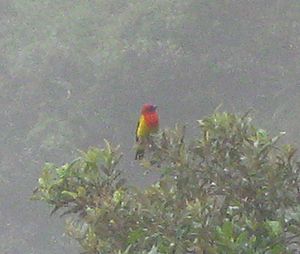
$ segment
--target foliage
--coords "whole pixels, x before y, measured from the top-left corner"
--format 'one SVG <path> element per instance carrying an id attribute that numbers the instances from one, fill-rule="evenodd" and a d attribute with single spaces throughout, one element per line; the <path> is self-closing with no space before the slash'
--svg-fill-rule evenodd
<path id="1" fill-rule="evenodd" d="M 58 167 L 47 163 L 39 180 L 39 187 L 34 195 L 35 199 L 44 201 L 54 206 L 54 211 L 64 208 L 62 215 L 69 215 L 66 229 L 70 236 L 78 240 L 85 252 L 90 254 L 103 253 L 184 253 L 188 251 L 196 253 L 289 253 L 293 242 L 298 238 L 300 233 L 299 192 L 299 164 L 293 160 L 295 149 L 288 145 L 280 147 L 276 145 L 279 137 L 272 138 L 266 131 L 255 128 L 247 115 L 241 117 L 226 113 L 217 113 L 200 121 L 201 135 L 188 144 L 184 136 L 184 128 L 177 126 L 172 130 L 166 130 L 154 137 L 154 141 L 142 165 L 161 171 L 161 177 L 155 184 L 142 190 L 126 186 L 121 177 L 121 172 L 116 167 L 122 155 L 107 142 L 105 149 L 92 148 L 71 163 Z"/>

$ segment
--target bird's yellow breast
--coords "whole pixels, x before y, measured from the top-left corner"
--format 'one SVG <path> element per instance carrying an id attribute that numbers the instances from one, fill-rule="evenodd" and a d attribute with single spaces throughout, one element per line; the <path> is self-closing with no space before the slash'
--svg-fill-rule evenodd
<path id="1" fill-rule="evenodd" d="M 151 132 L 151 130 L 147 125 L 145 119 L 143 115 L 141 115 L 139 121 L 138 127 L 137 129 L 136 136 L 140 138 L 140 137 L 144 137 L 148 136 Z"/>

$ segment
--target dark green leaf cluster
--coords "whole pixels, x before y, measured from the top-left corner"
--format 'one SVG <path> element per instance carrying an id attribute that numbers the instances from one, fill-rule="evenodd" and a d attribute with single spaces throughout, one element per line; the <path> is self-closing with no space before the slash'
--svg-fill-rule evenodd
<path id="1" fill-rule="evenodd" d="M 67 232 L 79 241 L 85 251 L 90 254 L 103 253 L 247 253 L 291 253 L 295 248 L 299 250 L 300 218 L 299 193 L 299 165 L 293 158 L 295 149 L 288 145 L 280 147 L 276 143 L 279 136 L 273 138 L 265 131 L 254 127 L 248 114 L 241 117 L 227 113 L 217 113 L 198 122 L 201 132 L 193 141 L 187 142 L 185 136 L 185 128 L 178 126 L 173 129 L 168 129 L 153 137 L 153 143 L 147 152 L 147 158 L 140 164 L 144 167 L 161 171 L 161 177 L 156 183 L 142 191 L 125 186 L 119 172 L 115 167 L 121 156 L 108 143 L 104 150 L 92 149 L 73 162 L 58 168 L 51 165 L 46 165 L 35 197 L 54 205 L 56 210 L 63 207 L 67 209 L 64 214 L 71 213 L 67 226 Z"/>

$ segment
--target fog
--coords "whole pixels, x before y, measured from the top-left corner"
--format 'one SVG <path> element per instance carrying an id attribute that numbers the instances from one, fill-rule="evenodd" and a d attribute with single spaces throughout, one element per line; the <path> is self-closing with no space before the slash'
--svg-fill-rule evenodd
<path id="1" fill-rule="evenodd" d="M 104 138 L 115 144 L 120 144 L 124 157 L 120 165 L 130 182 L 141 186 L 152 181 L 156 177 L 150 174 L 146 176 L 134 159 L 134 133 L 141 105 L 147 101 L 158 105 L 162 128 L 171 127 L 178 123 L 186 124 L 189 135 L 198 133 L 197 120 L 209 115 L 220 105 L 220 111 L 243 113 L 251 109 L 255 124 L 270 131 L 274 135 L 281 131 L 287 131 L 282 141 L 299 147 L 300 107 L 300 0 L 237 0 L 145 1 L 100 0 L 86 1 L 49 1 L 0 0 L 0 6 L 0 97 L 1 132 L 0 137 L 0 253 L 15 254 L 46 254 L 79 253 L 81 249 L 64 234 L 64 219 L 56 215 L 50 216 L 51 208 L 42 203 L 30 201 L 32 191 L 37 185 L 43 164 L 48 161 L 59 165 L 72 160 L 78 155 L 78 149 L 83 150 L 91 146 L 104 146 Z"/>

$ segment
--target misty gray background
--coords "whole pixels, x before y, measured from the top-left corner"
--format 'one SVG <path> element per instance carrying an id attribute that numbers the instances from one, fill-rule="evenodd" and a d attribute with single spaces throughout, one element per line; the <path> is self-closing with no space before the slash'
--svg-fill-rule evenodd
<path id="1" fill-rule="evenodd" d="M 300 0 L 198 0 L 184 1 L 176 0 L 152 1 L 148 0 L 76 1 L 50 1 L 0 0 L 0 117 L 0 253 L 11 254 L 48 254 L 79 253 L 79 247 L 64 235 L 63 224 L 64 220 L 56 216 L 49 217 L 50 209 L 45 204 L 29 201 L 32 191 L 35 187 L 44 162 L 51 161 L 59 165 L 76 158 L 78 149 L 85 149 L 91 146 L 102 146 L 104 137 L 114 144 L 120 144 L 125 157 L 120 165 L 132 183 L 142 185 L 151 181 L 151 175 L 143 176 L 143 171 L 133 159 L 134 130 L 141 105 L 146 102 L 158 104 L 162 127 L 172 127 L 176 123 L 187 123 L 189 133 L 197 133 L 197 120 L 211 114 L 218 105 L 222 104 L 221 110 L 242 113 L 252 108 L 255 123 L 260 127 L 269 129 L 273 135 L 281 131 L 288 132 L 283 141 L 299 146 L 300 44 Z"/>

